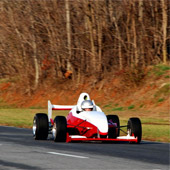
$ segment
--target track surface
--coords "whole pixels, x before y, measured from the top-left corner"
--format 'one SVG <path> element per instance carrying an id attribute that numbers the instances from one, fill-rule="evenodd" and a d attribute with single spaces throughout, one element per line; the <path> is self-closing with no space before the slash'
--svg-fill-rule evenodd
<path id="1" fill-rule="evenodd" d="M 35 141 L 32 136 L 32 130 L 19 128 L 0 126 L 0 170 L 32 169 L 36 170 L 49 169 L 47 170 L 60 169 L 64 169 L 68 170 L 73 169 L 81 170 L 88 169 L 92 170 L 93 169 L 118 169 L 122 170 L 127 169 L 129 170 L 136 169 L 140 170 L 145 169 L 157 170 L 159 169 L 166 170 L 170 170 L 169 161 L 169 143 L 157 143 L 144 141 L 140 144 L 116 143 L 56 143 L 51 140 L 41 141 Z"/>

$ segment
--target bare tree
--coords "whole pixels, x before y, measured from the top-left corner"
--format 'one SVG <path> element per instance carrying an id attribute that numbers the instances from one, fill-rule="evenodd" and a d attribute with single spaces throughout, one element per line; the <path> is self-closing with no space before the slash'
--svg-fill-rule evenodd
<path id="1" fill-rule="evenodd" d="M 166 64 L 167 62 L 167 43 L 166 45 L 167 37 L 167 24 L 168 20 L 167 13 L 167 1 L 165 0 L 161 0 L 162 10 L 162 25 L 163 39 L 162 45 L 163 59 L 163 63 Z"/>
<path id="2" fill-rule="evenodd" d="M 13 1 L 7 0 L 1 0 L 0 5 L 0 77 L 19 77 L 20 81 L 25 84 L 26 89 L 36 89 L 42 83 L 47 81 L 55 84 L 63 79 L 68 79 L 72 76 L 69 81 L 80 83 L 85 81 L 86 77 L 90 77 L 90 80 L 94 82 L 101 80 L 106 74 L 117 70 L 121 70 L 126 68 L 133 68 L 134 64 L 137 67 L 160 63 L 160 62 L 167 63 L 167 59 L 168 13 L 168 0 L 162 0 L 158 1 L 130 0 L 115 1 L 109 0 L 98 0 L 94 1 L 90 0 L 67 0 L 63 1 L 55 0 L 17 0 Z"/>
<path id="3" fill-rule="evenodd" d="M 71 51 L 71 26 L 70 15 L 70 11 L 69 2 L 70 4 L 69 0 L 65 0 L 65 4 L 66 14 L 66 24 L 67 38 L 67 42 L 68 52 L 67 67 L 67 71 L 72 71 L 71 62 L 70 64 L 72 54 Z"/>

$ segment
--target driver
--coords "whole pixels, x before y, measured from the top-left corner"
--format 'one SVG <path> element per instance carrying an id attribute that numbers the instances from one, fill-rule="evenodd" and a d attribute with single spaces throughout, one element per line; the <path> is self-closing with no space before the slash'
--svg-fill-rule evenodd
<path id="1" fill-rule="evenodd" d="M 83 111 L 92 111 L 93 109 L 93 102 L 90 100 L 86 100 L 82 102 L 81 107 Z"/>

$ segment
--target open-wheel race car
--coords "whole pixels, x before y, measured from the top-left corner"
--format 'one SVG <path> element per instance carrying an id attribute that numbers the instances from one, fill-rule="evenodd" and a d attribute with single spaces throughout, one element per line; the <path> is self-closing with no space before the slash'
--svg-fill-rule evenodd
<path id="1" fill-rule="evenodd" d="M 33 123 L 33 135 L 36 140 L 43 140 L 47 139 L 49 134 L 52 134 L 52 138 L 53 138 L 55 142 L 61 142 L 84 141 L 127 141 L 130 143 L 140 143 L 142 135 L 142 128 L 140 119 L 135 117 L 129 119 L 126 126 L 120 126 L 119 116 L 115 115 L 106 115 L 102 112 L 101 108 L 94 103 L 94 101 L 91 101 L 89 94 L 85 93 L 81 93 L 78 100 L 77 105 L 70 105 L 72 106 L 64 105 L 54 105 L 48 100 L 48 115 L 44 113 L 38 113 L 34 116 Z M 70 110 L 66 118 L 63 116 L 56 116 L 54 120 L 52 118 L 52 110 Z M 126 136 L 120 136 L 120 131 L 124 132 Z M 127 127 L 127 131 L 123 130 L 122 129 Z"/>

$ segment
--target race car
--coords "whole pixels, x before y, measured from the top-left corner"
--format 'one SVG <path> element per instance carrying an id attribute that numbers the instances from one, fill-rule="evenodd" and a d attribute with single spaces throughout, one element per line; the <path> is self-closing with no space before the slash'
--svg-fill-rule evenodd
<path id="1" fill-rule="evenodd" d="M 56 142 L 62 142 L 85 141 L 101 141 L 105 142 L 120 141 L 127 141 L 130 143 L 140 143 L 142 136 L 142 127 L 140 119 L 136 117 L 130 118 L 125 126 L 120 126 L 119 116 L 115 115 L 107 115 L 102 111 L 100 107 L 95 104 L 94 100 L 91 100 L 88 93 L 81 93 L 79 97 L 78 101 L 76 105 L 54 105 L 48 100 L 48 115 L 44 113 L 39 113 L 35 114 L 33 121 L 33 136 L 35 140 L 46 140 L 49 134 L 52 134 L 52 139 Z M 69 110 L 67 117 L 63 116 L 56 116 L 54 120 L 52 118 L 52 110 Z M 120 136 L 120 131 L 124 132 L 126 136 Z M 122 130 L 123 128 L 127 128 L 127 131 Z"/>

